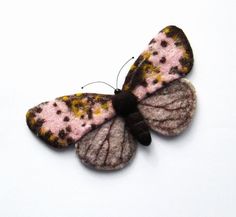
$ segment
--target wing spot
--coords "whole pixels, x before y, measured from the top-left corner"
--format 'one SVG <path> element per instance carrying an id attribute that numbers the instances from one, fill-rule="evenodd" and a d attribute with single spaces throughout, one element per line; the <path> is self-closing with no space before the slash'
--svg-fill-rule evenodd
<path id="1" fill-rule="evenodd" d="M 42 108 L 41 107 L 37 107 L 36 109 L 36 113 L 41 113 L 42 112 Z"/>
<path id="2" fill-rule="evenodd" d="M 152 82 L 153 85 L 157 84 L 158 82 L 157 78 L 156 80 L 155 78 Z"/>
<path id="3" fill-rule="evenodd" d="M 56 114 L 58 114 L 58 115 L 62 113 L 62 111 L 61 110 L 57 110 Z"/>
<path id="4" fill-rule="evenodd" d="M 59 131 L 58 136 L 62 139 L 64 139 L 66 136 L 66 134 L 64 130 L 63 129 Z"/>
<path id="5" fill-rule="evenodd" d="M 65 116 L 63 120 L 63 121 L 68 122 L 70 120 L 68 116 Z"/>
<path id="6" fill-rule="evenodd" d="M 57 107 L 57 103 L 53 103 L 53 106 L 56 107 Z"/>
<path id="7" fill-rule="evenodd" d="M 82 126 L 83 127 L 87 124 L 83 123 Z"/>
<path id="8" fill-rule="evenodd" d="M 69 132 L 73 131 L 72 130 L 70 125 L 66 127 L 66 131 Z"/>
<path id="9" fill-rule="evenodd" d="M 157 51 L 156 51 L 155 51 L 152 53 L 154 56 L 159 54 L 158 53 Z"/>
<path id="10" fill-rule="evenodd" d="M 164 64 L 166 62 L 166 58 L 164 57 L 163 56 L 160 60 L 160 63 Z"/>
<path id="11" fill-rule="evenodd" d="M 164 40 L 161 41 L 161 46 L 163 47 L 167 47 L 168 44 L 166 44 L 168 43 Z"/>

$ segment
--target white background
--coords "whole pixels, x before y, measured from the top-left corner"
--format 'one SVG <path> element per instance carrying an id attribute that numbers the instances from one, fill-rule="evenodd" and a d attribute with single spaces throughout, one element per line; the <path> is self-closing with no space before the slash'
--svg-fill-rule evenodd
<path id="1" fill-rule="evenodd" d="M 122 216 L 149 217 L 236 217 L 236 108 L 235 97 L 236 87 L 235 83 L 236 77 L 236 30 L 235 1 L 226 0 L 198 1 L 183 0 L 108 1 L 63 1 L 59 0 L 23 1 L 1 0 L 0 5 L 0 124 L 0 216 L 5 217 L 76 217 L 118 217 Z M 27 109 L 39 103 L 59 96 L 79 92 L 81 86 L 94 80 L 104 80 L 114 85 L 117 73 L 122 64 L 132 56 L 137 57 L 152 38 L 164 27 L 172 23 L 182 28 L 188 37 L 193 49 L 195 57 L 194 69 L 188 77 L 196 87 L 198 99 L 197 111 L 192 125 L 183 135 L 173 139 L 168 139 L 152 134 L 153 141 L 150 147 L 146 148 L 139 146 L 135 159 L 128 167 L 120 171 L 111 173 L 96 172 L 88 169 L 80 163 L 73 149 L 63 152 L 55 152 L 38 140 L 28 129 L 25 122 L 25 114 Z M 98 84 L 87 88 L 87 92 L 113 93 L 112 89 Z M 128 65 L 122 72 L 119 84 L 121 86 L 129 67 Z"/>

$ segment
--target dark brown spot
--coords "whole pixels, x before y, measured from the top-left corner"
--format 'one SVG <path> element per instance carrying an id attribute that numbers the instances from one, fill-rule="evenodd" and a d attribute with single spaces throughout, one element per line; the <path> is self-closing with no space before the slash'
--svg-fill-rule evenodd
<path id="1" fill-rule="evenodd" d="M 57 110 L 56 114 L 58 114 L 58 115 L 62 113 L 62 111 L 61 110 Z"/>
<path id="2" fill-rule="evenodd" d="M 71 144 L 75 143 L 75 140 L 70 137 L 67 138 L 67 143 L 70 144 Z"/>
<path id="3" fill-rule="evenodd" d="M 63 120 L 63 121 L 68 122 L 70 120 L 68 116 L 65 116 Z"/>
<path id="4" fill-rule="evenodd" d="M 72 104 L 71 101 L 72 100 L 68 100 L 65 102 L 68 107 L 71 107 Z"/>
<path id="5" fill-rule="evenodd" d="M 34 128 L 37 132 L 41 127 L 45 121 L 44 119 L 39 119 L 41 118 L 37 119 L 33 127 L 34 127 Z"/>
<path id="6" fill-rule="evenodd" d="M 57 103 L 53 103 L 53 106 L 56 107 L 57 107 Z"/>
<path id="7" fill-rule="evenodd" d="M 166 62 L 166 58 L 164 57 L 163 56 L 160 60 L 160 63 L 164 64 Z"/>
<path id="8" fill-rule="evenodd" d="M 149 42 L 149 45 L 155 43 L 157 42 L 155 41 L 157 40 L 153 39 Z"/>
<path id="9" fill-rule="evenodd" d="M 168 44 L 166 44 L 168 43 L 164 40 L 161 41 L 161 46 L 163 47 L 167 47 Z"/>
<path id="10" fill-rule="evenodd" d="M 176 42 L 175 43 L 176 48 L 177 47 L 182 45 L 183 44 L 179 41 L 178 41 Z"/>
<path id="11" fill-rule="evenodd" d="M 171 67 L 170 72 L 169 70 L 169 74 L 178 74 L 179 73 L 178 68 L 176 65 L 175 67 Z"/>
<path id="12" fill-rule="evenodd" d="M 66 131 L 69 132 L 73 131 L 72 130 L 70 125 L 66 127 Z"/>
<path id="13" fill-rule="evenodd" d="M 48 140 L 52 134 L 51 130 L 48 130 L 45 134 L 44 136 L 46 140 L 47 139 Z"/>
<path id="14" fill-rule="evenodd" d="M 80 115 L 82 116 L 79 118 L 84 119 L 84 115 Z"/>
<path id="15" fill-rule="evenodd" d="M 155 78 L 152 82 L 152 84 L 157 84 L 158 82 L 157 78 L 156 80 Z"/>
<path id="16" fill-rule="evenodd" d="M 83 127 L 87 124 L 83 123 L 82 126 Z"/>
<path id="17" fill-rule="evenodd" d="M 92 113 L 92 109 L 90 107 L 87 113 L 88 115 L 89 120 L 90 119 L 92 119 L 93 114 Z"/>
<path id="18" fill-rule="evenodd" d="M 159 52 L 155 51 L 151 54 L 156 55 L 158 55 L 158 53 Z"/>
<path id="19" fill-rule="evenodd" d="M 36 111 L 35 109 L 36 113 L 41 113 L 42 112 L 42 108 L 40 107 L 36 107 Z"/>
<path id="20" fill-rule="evenodd" d="M 65 139 L 66 135 L 65 131 L 63 129 L 59 131 L 58 135 L 61 139 Z"/>
<path id="21" fill-rule="evenodd" d="M 94 124 L 91 125 L 92 130 L 94 130 L 96 127 L 96 125 Z"/>

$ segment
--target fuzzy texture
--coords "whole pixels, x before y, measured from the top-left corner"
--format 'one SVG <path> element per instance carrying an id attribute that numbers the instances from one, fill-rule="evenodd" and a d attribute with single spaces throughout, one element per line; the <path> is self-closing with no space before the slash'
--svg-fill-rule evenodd
<path id="1" fill-rule="evenodd" d="M 191 69 L 193 64 L 193 55 L 192 50 L 187 38 L 182 30 L 175 26 L 168 26 L 161 31 L 156 37 L 151 40 L 148 47 L 139 57 L 131 68 L 126 78 L 123 86 L 123 90 L 128 91 L 132 91 L 134 95 L 136 95 L 139 101 L 148 96 L 165 85 L 175 80 L 187 75 Z"/>
<path id="2" fill-rule="evenodd" d="M 125 127 L 125 123 L 123 119 L 119 117 L 117 117 L 94 130 L 86 135 L 77 143 L 76 147 L 76 151 L 82 163 L 92 168 L 100 170 L 115 170 L 120 169 L 127 165 L 134 155 L 136 150 L 136 144 L 131 135 Z"/>
<path id="3" fill-rule="evenodd" d="M 56 100 L 39 104 L 39 105 L 31 109 L 27 113 L 27 122 L 30 129 L 34 132 L 41 138 L 49 144 L 57 148 L 61 148 L 66 147 L 71 144 L 73 144 L 77 141 L 86 133 L 100 125 L 105 121 L 111 119 L 115 114 L 111 101 L 111 95 L 89 94 L 74 94 L 76 95 L 64 96 L 56 99 Z"/>
<path id="4" fill-rule="evenodd" d="M 138 107 L 140 111 L 143 115 L 147 123 L 151 129 L 165 136 L 175 136 L 179 134 L 187 128 L 193 117 L 195 111 L 196 105 L 196 97 L 195 90 L 192 84 L 186 79 L 182 79 L 174 82 L 157 92 L 151 96 L 141 101 Z"/>

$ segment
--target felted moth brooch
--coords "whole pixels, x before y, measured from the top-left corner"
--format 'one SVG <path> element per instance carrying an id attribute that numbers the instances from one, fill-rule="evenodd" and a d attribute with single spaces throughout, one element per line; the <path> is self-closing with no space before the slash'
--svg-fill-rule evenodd
<path id="1" fill-rule="evenodd" d="M 189 124 L 195 111 L 196 103 L 196 97 L 194 88 L 188 80 L 181 78 L 188 74 L 192 68 L 193 64 L 193 55 L 192 50 L 187 38 L 182 30 L 175 26 L 168 26 L 159 32 L 157 36 L 151 40 L 148 46 L 134 63 L 130 69 L 123 85 L 122 89 L 115 89 L 115 95 L 107 95 L 92 93 L 82 93 L 60 97 L 52 101 L 42 103 L 28 111 L 26 116 L 27 124 L 32 131 L 49 145 L 59 149 L 66 148 L 70 145 L 76 145 L 76 152 L 83 163 L 93 168 L 101 170 L 114 170 L 122 168 L 131 160 L 135 153 L 136 149 L 136 141 L 144 145 L 149 145 L 151 142 L 150 129 L 164 136 L 172 136 L 180 134 Z"/>

